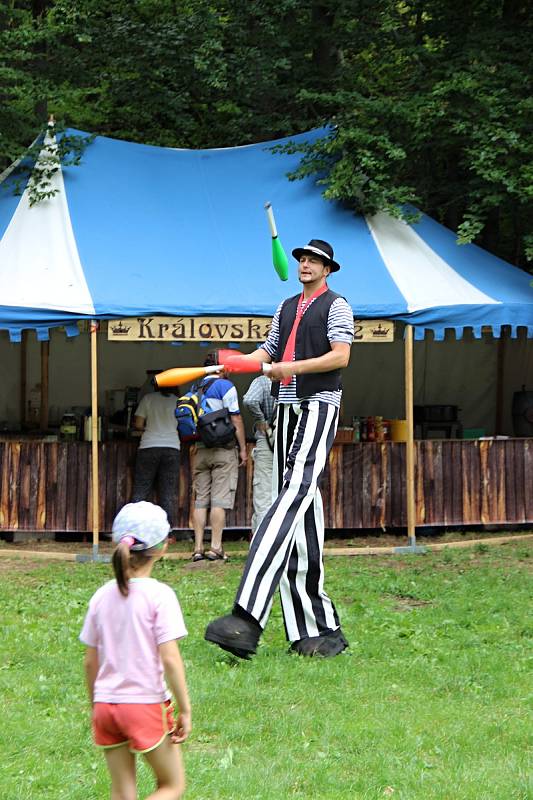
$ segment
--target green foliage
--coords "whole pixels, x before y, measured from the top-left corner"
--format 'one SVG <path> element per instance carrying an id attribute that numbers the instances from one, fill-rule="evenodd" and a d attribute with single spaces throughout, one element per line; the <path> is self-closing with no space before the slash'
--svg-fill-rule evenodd
<path id="1" fill-rule="evenodd" d="M 451 0 L 134 0 L 13 0 L 0 8 L 0 165 L 12 162 L 41 131 L 47 108 L 70 126 L 126 139 L 174 147 L 219 147 L 277 138 L 329 124 L 332 132 L 305 153 L 299 176 L 313 174 L 323 186 L 326 197 L 369 215 L 384 210 L 399 216 L 411 215 L 410 205 L 417 206 L 457 231 L 459 242 L 475 241 L 522 267 L 533 252 L 531 227 L 533 190 L 530 86 L 532 25 L 526 2 L 519 0 L 467 3 Z"/>
<path id="2" fill-rule="evenodd" d="M 93 141 L 94 136 L 79 136 L 71 133 L 67 133 L 60 127 L 49 125 L 46 131 L 52 138 L 39 137 L 26 151 L 23 158 L 17 162 L 9 173 L 9 181 L 6 181 L 6 188 L 16 195 L 21 194 L 24 189 L 28 188 L 28 197 L 30 206 L 57 194 L 59 190 L 53 183 L 53 179 L 61 166 L 79 166 L 85 148 Z"/>
<path id="3" fill-rule="evenodd" d="M 327 186 L 325 196 L 347 202 L 354 208 L 370 215 L 381 209 L 397 215 L 406 203 L 414 203 L 458 232 L 461 244 L 476 240 L 495 252 L 522 265 L 531 249 L 527 235 L 532 216 L 532 176 L 531 101 L 529 85 L 531 28 L 522 3 L 469 4 L 454 2 L 380 3 L 382 14 L 350 21 L 349 13 L 359 4 L 342 3 L 336 16 L 335 36 L 341 52 L 335 91 L 305 93 L 336 126 L 326 141 L 308 149 L 299 176 L 316 172 Z"/>

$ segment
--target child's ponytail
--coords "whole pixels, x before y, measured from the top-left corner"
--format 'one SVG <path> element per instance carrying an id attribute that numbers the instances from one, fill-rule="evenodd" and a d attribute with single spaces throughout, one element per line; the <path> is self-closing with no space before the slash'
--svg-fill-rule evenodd
<path id="1" fill-rule="evenodd" d="M 167 514 L 162 508 L 147 501 L 140 501 L 125 505 L 118 513 L 114 520 L 112 529 L 113 541 L 116 545 L 112 558 L 112 564 L 118 588 L 123 597 L 127 597 L 129 593 L 129 581 L 139 569 L 148 559 L 162 556 L 161 550 L 164 546 L 170 530 Z"/>
<path id="2" fill-rule="evenodd" d="M 115 576 L 120 593 L 126 598 L 129 593 L 128 581 L 130 576 L 130 570 L 131 566 L 129 537 L 124 537 L 114 550 L 112 557 L 112 564 Z"/>

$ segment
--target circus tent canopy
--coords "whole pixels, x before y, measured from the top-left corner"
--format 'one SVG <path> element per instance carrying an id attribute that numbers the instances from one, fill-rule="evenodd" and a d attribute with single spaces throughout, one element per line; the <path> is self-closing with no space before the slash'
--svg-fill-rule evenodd
<path id="1" fill-rule="evenodd" d="M 77 333 L 77 320 L 89 318 L 119 318 L 151 314 L 174 315 L 272 315 L 281 299 L 299 291 L 295 263 L 287 284 L 280 282 L 271 264 L 270 238 L 263 204 L 270 200 L 275 211 L 280 238 L 288 252 L 316 237 L 331 241 L 342 270 L 331 277 L 329 286 L 347 298 L 357 318 L 389 318 L 411 323 L 420 339 L 428 328 L 440 339 L 446 328 L 454 328 L 459 338 L 466 327 L 479 336 L 482 326 L 490 326 L 497 337 L 502 326 L 510 326 L 513 336 L 521 326 L 533 337 L 533 292 L 530 276 L 476 246 L 457 244 L 455 234 L 425 215 L 412 226 L 381 213 L 367 219 L 324 199 L 314 180 L 289 181 L 286 175 L 297 167 L 301 155 L 275 152 L 272 146 L 318 138 L 324 130 L 285 139 L 226 149 L 190 150 L 154 147 L 97 136 L 86 148 L 80 167 L 63 167 L 53 179 L 57 194 L 30 207 L 27 189 L 18 197 L 10 190 L 11 175 L 5 176 L 0 194 L 0 328 L 8 330 L 13 341 L 20 339 L 21 329 L 36 328 L 39 338 L 47 338 L 49 327 L 64 325 L 69 335 Z"/>

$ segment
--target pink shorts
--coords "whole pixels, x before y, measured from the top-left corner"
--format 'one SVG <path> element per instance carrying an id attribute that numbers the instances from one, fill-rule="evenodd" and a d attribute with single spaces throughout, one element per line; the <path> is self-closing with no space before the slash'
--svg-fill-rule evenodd
<path id="1" fill-rule="evenodd" d="M 92 717 L 94 740 L 96 745 L 105 748 L 111 748 L 128 744 L 130 752 L 143 753 L 155 749 L 175 727 L 172 701 L 168 700 L 166 702 L 149 704 L 118 703 L 106 703 L 98 702 L 94 703 Z"/>

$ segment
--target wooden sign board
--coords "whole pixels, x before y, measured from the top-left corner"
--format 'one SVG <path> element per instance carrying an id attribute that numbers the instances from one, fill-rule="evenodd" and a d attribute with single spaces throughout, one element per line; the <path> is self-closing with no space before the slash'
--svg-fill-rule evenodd
<path id="1" fill-rule="evenodd" d="M 260 317 L 173 317 L 146 316 L 108 321 L 108 340 L 131 342 L 147 341 L 156 342 L 246 342 L 263 343 L 267 337 L 272 318 Z M 392 342 L 394 338 L 394 323 L 383 320 L 354 320 L 355 326 L 354 343 L 363 342 Z"/>
<path id="2" fill-rule="evenodd" d="M 116 341 L 187 342 L 252 342 L 261 343 L 266 339 L 271 323 L 271 318 L 259 317 L 169 317 L 148 316 L 108 321 L 108 340 Z"/>
<path id="3" fill-rule="evenodd" d="M 394 322 L 386 320 L 362 320 L 354 319 L 354 343 L 365 342 L 394 342 Z"/>

